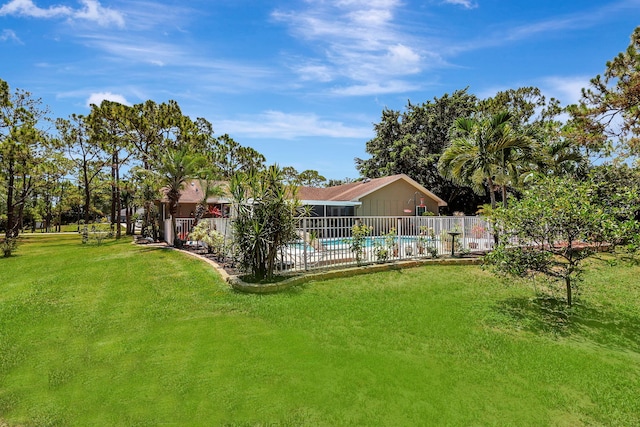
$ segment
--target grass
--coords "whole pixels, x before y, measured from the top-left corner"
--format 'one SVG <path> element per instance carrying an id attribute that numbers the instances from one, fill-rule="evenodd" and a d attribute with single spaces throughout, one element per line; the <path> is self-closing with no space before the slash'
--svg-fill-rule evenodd
<path id="1" fill-rule="evenodd" d="M 77 235 L 26 236 L 14 257 L 0 260 L 0 425 L 231 425 L 235 426 L 364 425 L 516 425 L 521 426 L 640 425 L 640 290 L 638 265 L 595 263 L 586 279 L 577 304 L 568 314 L 553 300 L 538 300 L 530 287 L 508 286 L 475 266 L 427 267 L 311 283 L 278 295 L 248 295 L 233 293 L 205 263 L 174 251 L 131 245 L 129 240 L 82 246 Z"/>

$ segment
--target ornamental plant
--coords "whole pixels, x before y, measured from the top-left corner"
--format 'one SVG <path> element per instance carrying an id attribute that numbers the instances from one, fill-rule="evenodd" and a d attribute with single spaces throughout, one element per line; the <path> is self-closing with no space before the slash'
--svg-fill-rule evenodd
<path id="1" fill-rule="evenodd" d="M 207 252 L 210 254 L 215 254 L 222 255 L 224 252 L 224 236 L 213 227 L 209 221 L 205 220 L 199 222 L 193 229 L 189 235 L 189 239 L 192 240 L 201 242 L 205 244 L 207 248 Z"/>
<path id="2" fill-rule="evenodd" d="M 363 259 L 366 242 L 366 237 L 372 232 L 372 227 L 364 224 L 356 224 L 351 228 L 352 236 L 350 242 L 350 249 L 355 255 L 357 264 L 359 265 L 362 263 Z"/>
<path id="3" fill-rule="evenodd" d="M 234 240 L 239 252 L 239 261 L 242 268 L 249 273 L 254 281 L 272 280 L 278 262 L 283 262 L 282 258 L 278 256 L 286 246 L 297 238 L 296 227 L 299 221 L 306 213 L 296 196 L 296 188 L 285 183 L 282 171 L 276 164 L 265 170 L 251 170 L 247 173 L 238 173 L 231 179 L 230 190 L 234 200 L 235 218 L 233 222 Z"/>

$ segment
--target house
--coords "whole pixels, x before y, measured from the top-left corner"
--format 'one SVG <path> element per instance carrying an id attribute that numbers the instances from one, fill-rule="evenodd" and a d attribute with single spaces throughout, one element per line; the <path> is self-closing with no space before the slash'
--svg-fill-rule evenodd
<path id="1" fill-rule="evenodd" d="M 299 187 L 297 196 L 303 205 L 310 207 L 311 216 L 318 217 L 392 216 L 418 216 L 428 212 L 438 215 L 440 207 L 447 206 L 447 203 L 414 180 L 404 174 L 399 174 L 382 178 L 370 179 L 327 188 L 307 187 Z M 183 240 L 194 224 L 197 205 L 203 200 L 201 184 L 197 179 L 186 183 L 180 196 L 176 218 L 178 219 L 178 232 Z M 224 219 L 230 216 L 232 201 L 227 195 L 221 196 L 209 196 L 206 201 L 206 211 L 203 218 L 219 218 L 220 221 L 214 220 L 218 229 L 222 229 Z M 163 239 L 170 241 L 171 227 L 168 200 L 164 197 L 158 201 L 160 232 Z M 224 192 L 228 195 L 228 182 L 215 182 Z"/>
<path id="2" fill-rule="evenodd" d="M 408 216 L 421 215 L 427 211 L 437 215 L 440 207 L 448 206 L 446 202 L 405 174 L 399 174 L 386 177 L 364 180 L 327 188 L 305 187 L 299 187 L 298 197 L 304 205 L 311 207 L 312 216 L 322 217 L 343 216 Z"/>
<path id="3" fill-rule="evenodd" d="M 177 231 L 181 240 L 186 240 L 188 234 L 194 226 L 197 206 L 202 203 L 204 194 L 201 182 L 198 180 L 191 180 L 183 186 L 178 204 L 176 217 L 177 221 Z M 205 211 L 202 218 L 228 218 L 231 210 L 231 199 L 225 194 L 228 194 L 228 182 L 217 181 L 210 184 L 219 187 L 222 191 L 223 195 L 214 195 L 206 198 Z M 168 200 L 165 194 L 161 199 L 156 201 L 158 212 L 160 238 L 168 242 L 172 242 L 171 217 Z"/>
<path id="4" fill-rule="evenodd" d="M 198 180 L 191 180 L 184 185 L 180 195 L 176 217 L 179 218 L 194 218 L 197 205 L 203 201 L 203 191 L 201 182 Z M 211 186 L 218 186 L 225 195 L 216 195 L 207 197 L 206 202 L 206 209 L 204 217 L 229 217 L 231 202 L 230 198 L 226 196 L 228 192 L 228 183 L 221 181 L 211 182 Z M 168 199 L 164 195 L 163 198 L 157 202 L 161 221 L 170 218 Z"/>

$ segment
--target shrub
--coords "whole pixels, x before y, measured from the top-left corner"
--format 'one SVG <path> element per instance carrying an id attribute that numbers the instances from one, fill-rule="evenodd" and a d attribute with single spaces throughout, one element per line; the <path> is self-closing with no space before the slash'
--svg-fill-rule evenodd
<path id="1" fill-rule="evenodd" d="M 80 231 L 82 242 L 84 244 L 91 242 L 95 242 L 99 247 L 105 239 L 113 238 L 114 234 L 113 229 L 109 224 L 92 224 L 90 227 L 86 225 Z"/>
<path id="2" fill-rule="evenodd" d="M 355 254 L 357 263 L 361 264 L 363 258 L 366 238 L 371 232 L 373 228 L 364 224 L 357 224 L 352 227 L 352 236 L 350 242 L 350 250 Z"/>
<path id="3" fill-rule="evenodd" d="M 239 252 L 241 267 L 250 273 L 255 280 L 259 281 L 272 279 L 278 261 L 277 256 L 286 245 L 296 239 L 296 225 L 305 213 L 296 197 L 294 186 L 285 184 L 283 171 L 277 166 L 273 165 L 266 170 L 260 171 L 253 170 L 248 173 L 239 173 L 232 178 L 230 188 L 235 204 L 236 216 L 233 222 L 234 234 L 234 240 Z"/>
<path id="4" fill-rule="evenodd" d="M 189 235 L 190 240 L 198 241 L 204 243 L 207 247 L 207 252 L 211 254 L 215 253 L 219 255 L 224 254 L 224 236 L 213 227 L 209 221 L 200 221 L 193 229 Z"/>
<path id="5" fill-rule="evenodd" d="M 17 248 L 17 239 L 14 237 L 10 238 L 6 238 L 0 243 L 0 247 L 3 253 L 4 258 L 5 257 L 10 257 L 12 254 Z"/>

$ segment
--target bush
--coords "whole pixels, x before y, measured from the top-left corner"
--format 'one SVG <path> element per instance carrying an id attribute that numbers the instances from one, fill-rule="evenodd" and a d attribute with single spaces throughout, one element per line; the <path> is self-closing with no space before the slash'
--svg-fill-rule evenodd
<path id="1" fill-rule="evenodd" d="M 113 238 L 114 235 L 112 227 L 108 224 L 92 224 L 90 227 L 86 225 L 82 228 L 80 232 L 82 240 L 82 244 L 86 244 L 90 242 L 95 242 L 99 247 L 104 240 L 109 238 Z"/>
<path id="2" fill-rule="evenodd" d="M 207 246 L 207 251 L 211 254 L 215 253 L 219 255 L 224 255 L 224 236 L 210 225 L 212 224 L 208 221 L 200 221 L 193 229 L 189 235 L 190 240 L 202 242 Z"/>
<path id="3" fill-rule="evenodd" d="M 364 224 L 357 224 L 352 227 L 352 236 L 350 242 L 350 250 L 355 254 L 358 265 L 362 263 L 365 247 L 366 237 L 372 232 L 372 227 Z"/>
<path id="4" fill-rule="evenodd" d="M 4 258 L 5 257 L 10 257 L 12 254 L 17 248 L 17 239 L 15 238 L 6 238 L 0 243 L 0 247 L 3 253 Z"/>
<path id="5" fill-rule="evenodd" d="M 266 280 L 271 280 L 277 263 L 284 260 L 278 260 L 278 255 L 285 246 L 296 239 L 296 224 L 306 214 L 296 197 L 296 187 L 284 183 L 284 175 L 279 167 L 274 165 L 263 171 L 252 171 L 246 174 L 240 173 L 235 175 L 231 181 L 230 188 L 235 204 L 236 216 L 233 222 L 234 234 L 234 240 L 239 252 L 241 267 L 250 273 L 256 281 Z"/>

